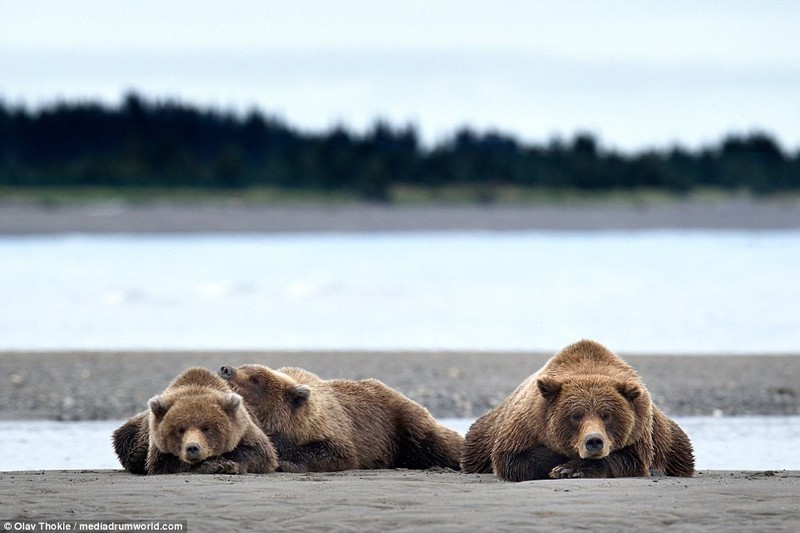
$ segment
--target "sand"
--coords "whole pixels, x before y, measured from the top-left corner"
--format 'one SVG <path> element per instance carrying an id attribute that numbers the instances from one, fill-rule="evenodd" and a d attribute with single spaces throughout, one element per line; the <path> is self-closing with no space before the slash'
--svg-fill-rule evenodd
<path id="1" fill-rule="evenodd" d="M 86 520 L 186 520 L 189 531 L 237 531 L 245 529 L 268 531 L 507 531 L 528 530 L 551 531 L 586 529 L 596 531 L 796 531 L 800 520 L 800 472 L 702 472 L 692 479 L 658 477 L 627 479 L 575 480 L 548 480 L 517 483 L 498 482 L 490 475 L 465 474 L 448 471 L 422 471 L 392 470 L 333 473 L 245 475 L 184 475 L 137 477 L 120 471 L 85 471 L 10 472 L 0 474 L 1 521 L 17 519 Z"/>
<path id="2" fill-rule="evenodd" d="M 248 203 L 232 201 L 185 203 L 150 202 L 133 204 L 118 202 L 54 205 L 15 201 L 0 201 L 0 235 L 83 233 L 232 233 L 415 231 L 469 230 L 473 231 L 554 230 L 710 229 L 779 230 L 800 228 L 800 201 L 794 197 L 756 200 L 748 197 L 732 197 L 714 201 L 688 199 L 657 202 L 601 202 L 579 201 L 555 203 L 476 205 L 466 204 L 380 205 L 351 203 L 297 204 L 293 205 Z"/>
<path id="3" fill-rule="evenodd" d="M 166 352 L 0 352 L 0 419 L 102 420 L 126 418 L 143 409 L 148 399 L 163 390 L 173 377 L 189 366 L 201 366 L 217 370 L 220 366 L 259 363 L 272 367 L 299 366 L 326 378 L 377 378 L 426 406 L 437 417 L 477 417 L 501 401 L 526 377 L 543 365 L 550 353 L 428 352 Z M 670 415 L 800 415 L 800 388 L 796 382 L 800 372 L 800 355 L 759 355 L 722 357 L 714 355 L 622 355 L 639 372 L 656 403 Z"/>

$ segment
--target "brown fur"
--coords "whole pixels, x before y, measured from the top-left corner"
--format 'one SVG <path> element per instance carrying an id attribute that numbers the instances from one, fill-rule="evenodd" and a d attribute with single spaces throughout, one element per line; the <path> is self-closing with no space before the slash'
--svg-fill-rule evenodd
<path id="1" fill-rule="evenodd" d="M 271 442 L 252 419 L 240 396 L 232 391 L 226 382 L 208 369 L 191 368 L 173 380 L 164 393 L 149 400 L 149 410 L 138 414 L 115 431 L 113 437 L 116 452 L 123 466 L 131 472 L 141 474 L 160 474 L 184 472 L 244 474 L 273 472 L 277 466 L 277 457 Z"/>
<path id="2" fill-rule="evenodd" d="M 280 470 L 293 472 L 328 471 L 351 469 L 398 468 L 422 469 L 438 466 L 458 469 L 463 439 L 459 434 L 437 423 L 425 408 L 377 380 L 323 380 L 311 372 L 296 368 L 271 369 L 261 365 L 245 365 L 237 368 L 222 367 L 220 373 L 245 400 L 264 432 L 270 436 L 278 451 Z"/>
<path id="3" fill-rule="evenodd" d="M 123 468 L 129 472 L 136 474 L 143 475 L 147 473 L 145 466 L 149 447 L 149 410 L 138 413 L 113 432 L 112 439 L 115 452 Z"/>
<path id="4" fill-rule="evenodd" d="M 467 432 L 461 466 L 465 472 L 492 472 L 499 478 L 511 481 L 534 479 L 572 477 L 624 477 L 647 476 L 651 469 L 658 469 L 667 475 L 690 477 L 695 472 L 692 446 L 686 434 L 653 403 L 647 390 L 633 369 L 620 358 L 596 342 L 584 340 L 567 347 L 552 358 L 536 373 L 529 377 L 503 402 L 477 420 Z"/>

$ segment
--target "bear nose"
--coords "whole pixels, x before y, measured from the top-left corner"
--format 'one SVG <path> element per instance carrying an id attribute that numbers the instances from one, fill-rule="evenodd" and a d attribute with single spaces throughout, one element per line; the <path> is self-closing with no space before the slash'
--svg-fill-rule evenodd
<path id="1" fill-rule="evenodd" d="M 234 372 L 232 367 L 228 366 L 222 366 L 219 371 L 219 375 L 222 377 L 226 379 L 230 379 L 233 375 Z"/>
<path id="2" fill-rule="evenodd" d="M 192 442 L 186 445 L 185 451 L 188 458 L 194 458 L 200 455 L 201 448 L 199 444 L 194 442 Z"/>
<path id="3" fill-rule="evenodd" d="M 587 450 L 591 452 L 597 452 L 602 450 L 604 446 L 604 441 L 601 435 L 597 434 L 590 434 L 585 438 L 584 444 Z"/>

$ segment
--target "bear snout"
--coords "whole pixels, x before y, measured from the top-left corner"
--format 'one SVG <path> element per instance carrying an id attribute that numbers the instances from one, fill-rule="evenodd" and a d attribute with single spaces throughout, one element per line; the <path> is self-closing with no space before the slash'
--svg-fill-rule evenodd
<path id="1" fill-rule="evenodd" d="M 601 452 L 605 444 L 604 440 L 600 434 L 591 434 L 586 437 L 584 441 L 584 445 L 588 451 L 592 453 L 596 453 Z"/>
<path id="2" fill-rule="evenodd" d="M 222 366 L 218 372 L 219 376 L 223 378 L 224 379 L 228 379 L 228 380 L 232 378 L 234 374 L 234 370 L 232 367 L 228 366 Z"/>
<path id="3" fill-rule="evenodd" d="M 195 463 L 206 459 L 213 454 L 213 447 L 206 439 L 202 432 L 194 428 L 189 430 L 185 433 L 180 452 L 180 459 L 185 462 L 190 463 Z"/>
<path id="4" fill-rule="evenodd" d="M 589 433 L 584 437 L 579 450 L 580 457 L 584 459 L 599 459 L 604 457 L 609 454 L 608 447 L 608 443 L 605 437 L 599 433 Z"/>
<path id="5" fill-rule="evenodd" d="M 199 443 L 195 442 L 190 442 L 185 446 L 184 451 L 185 454 L 188 460 L 196 460 L 201 456 L 202 448 Z"/>

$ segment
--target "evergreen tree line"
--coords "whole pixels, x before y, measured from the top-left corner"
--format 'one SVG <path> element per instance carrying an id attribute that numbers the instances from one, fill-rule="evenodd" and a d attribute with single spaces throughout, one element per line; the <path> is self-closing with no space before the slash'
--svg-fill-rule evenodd
<path id="1" fill-rule="evenodd" d="M 117 108 L 91 103 L 60 103 L 33 111 L 0 103 L 0 186 L 208 187 L 213 188 L 241 188 L 263 186 L 320 191 L 350 191 L 370 200 L 388 200 L 393 185 L 413 185 L 431 188 L 465 184 L 489 189 L 504 185 L 589 190 L 651 188 L 682 192 L 701 186 L 766 193 L 800 189 L 800 152 L 788 154 L 768 134 L 729 135 L 716 145 L 692 151 L 676 147 L 664 150 L 625 154 L 602 148 L 592 134 L 582 132 L 569 141 L 553 140 L 546 144 L 524 144 L 511 136 L 495 132 L 479 133 L 463 128 L 449 139 L 429 148 L 422 146 L 414 127 L 395 128 L 379 121 L 365 134 L 357 135 L 341 127 L 322 133 L 307 133 L 255 111 L 244 116 L 193 107 L 176 102 L 149 102 L 132 93 Z"/>

